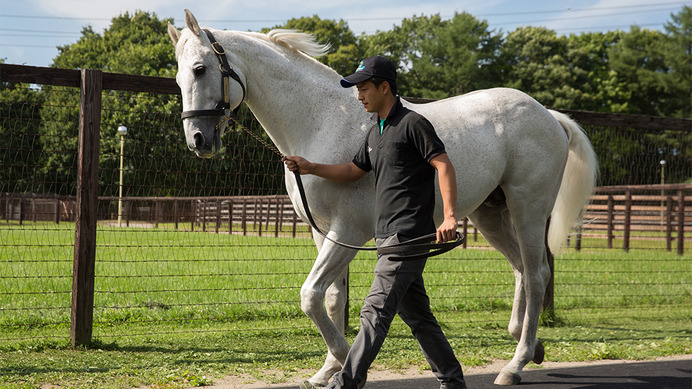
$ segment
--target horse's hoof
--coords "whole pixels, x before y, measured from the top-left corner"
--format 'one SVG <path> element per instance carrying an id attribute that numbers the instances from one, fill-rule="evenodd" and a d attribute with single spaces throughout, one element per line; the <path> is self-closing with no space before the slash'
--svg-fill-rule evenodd
<path id="1" fill-rule="evenodd" d="M 502 371 L 497 377 L 494 382 L 495 385 L 507 386 L 514 385 L 518 385 L 521 380 L 521 376 L 516 374 Z"/>
<path id="2" fill-rule="evenodd" d="M 322 386 L 317 386 L 313 384 L 306 380 L 306 381 L 301 382 L 299 386 L 299 389 L 314 389 L 325 388 Z"/>
<path id="3" fill-rule="evenodd" d="M 537 342 L 535 348 L 534 356 L 532 360 L 535 364 L 539 364 L 539 365 L 543 362 L 545 354 L 544 346 L 543 346 L 541 341 L 537 339 Z"/>

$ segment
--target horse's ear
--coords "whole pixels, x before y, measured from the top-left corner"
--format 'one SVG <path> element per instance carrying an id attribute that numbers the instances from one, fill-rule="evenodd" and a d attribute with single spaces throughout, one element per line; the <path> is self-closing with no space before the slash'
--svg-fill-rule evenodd
<path id="1" fill-rule="evenodd" d="M 199 26 L 199 24 L 192 12 L 187 9 L 185 9 L 185 21 L 187 26 L 195 35 L 200 36 L 201 30 Z"/>
<path id="2" fill-rule="evenodd" d="M 168 26 L 168 33 L 174 44 L 176 46 L 180 38 L 180 33 L 169 21 Z"/>

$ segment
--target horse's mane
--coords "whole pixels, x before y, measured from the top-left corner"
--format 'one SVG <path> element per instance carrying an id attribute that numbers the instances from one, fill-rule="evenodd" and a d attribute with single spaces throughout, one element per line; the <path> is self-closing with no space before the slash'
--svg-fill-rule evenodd
<path id="1" fill-rule="evenodd" d="M 311 34 L 301 32 L 297 30 L 283 29 L 274 29 L 265 34 L 254 32 L 243 32 L 235 31 L 238 33 L 267 41 L 293 51 L 304 53 L 312 57 L 319 57 L 325 55 L 331 46 L 330 44 L 322 44 L 316 41 L 315 37 Z M 184 35 L 180 39 L 176 46 L 176 57 L 180 55 L 180 52 L 190 38 Z"/>
<path id="2" fill-rule="evenodd" d="M 326 54 L 330 47 L 330 44 L 321 44 L 316 41 L 315 37 L 311 34 L 304 33 L 296 30 L 282 29 L 273 29 L 266 34 L 266 38 L 271 42 L 288 48 L 294 50 L 302 52 L 313 57 L 318 57 Z"/>

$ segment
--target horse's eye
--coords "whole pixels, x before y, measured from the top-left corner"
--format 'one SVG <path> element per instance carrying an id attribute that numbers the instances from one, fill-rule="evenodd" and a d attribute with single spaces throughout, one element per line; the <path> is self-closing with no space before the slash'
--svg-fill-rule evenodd
<path id="1" fill-rule="evenodd" d="M 196 77 L 200 77 L 204 75 L 206 71 L 206 68 L 203 66 L 197 66 L 199 67 L 194 68 L 193 72 Z"/>

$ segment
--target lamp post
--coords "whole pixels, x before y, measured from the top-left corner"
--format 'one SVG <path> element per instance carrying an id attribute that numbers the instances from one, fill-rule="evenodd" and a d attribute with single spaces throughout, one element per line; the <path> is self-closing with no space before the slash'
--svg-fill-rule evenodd
<path id="1" fill-rule="evenodd" d="M 666 161 L 664 160 L 660 160 L 661 178 L 661 229 L 663 232 L 665 221 L 664 201 L 665 191 L 664 193 L 665 177 L 665 169 Z"/>
<path id="2" fill-rule="evenodd" d="M 125 136 L 128 130 L 125 126 L 122 125 L 118 127 L 117 131 L 120 137 L 120 157 L 119 180 L 119 187 L 118 210 L 118 226 L 121 227 L 122 217 L 122 200 L 123 178 L 123 156 L 124 148 Z"/>

